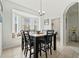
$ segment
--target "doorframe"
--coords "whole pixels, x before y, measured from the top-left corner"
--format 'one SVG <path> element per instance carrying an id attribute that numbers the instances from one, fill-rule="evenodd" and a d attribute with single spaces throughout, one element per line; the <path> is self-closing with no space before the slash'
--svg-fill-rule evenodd
<path id="1" fill-rule="evenodd" d="M 53 21 L 55 20 L 59 20 L 59 31 L 60 29 L 60 17 L 55 17 L 57 18 L 53 18 L 51 21 L 51 30 L 52 28 L 53 30 L 52 25 L 54 26 Z M 59 32 L 59 37 L 58 37 L 60 41 L 60 30 Z"/>

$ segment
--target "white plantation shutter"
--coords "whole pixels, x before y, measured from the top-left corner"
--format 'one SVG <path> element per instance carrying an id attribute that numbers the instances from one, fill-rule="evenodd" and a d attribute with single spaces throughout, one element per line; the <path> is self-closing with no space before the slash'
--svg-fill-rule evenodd
<path id="1" fill-rule="evenodd" d="M 0 22 L 0 55 L 1 57 L 2 47 L 2 24 Z"/>

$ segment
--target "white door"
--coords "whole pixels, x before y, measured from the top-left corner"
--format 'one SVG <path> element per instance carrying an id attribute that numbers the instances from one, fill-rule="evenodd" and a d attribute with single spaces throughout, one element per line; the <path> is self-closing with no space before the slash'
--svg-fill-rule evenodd
<path id="1" fill-rule="evenodd" d="M 60 18 L 57 18 L 53 19 L 52 23 L 53 21 L 52 27 L 58 34 L 57 35 L 57 39 L 60 39 Z"/>
<path id="2" fill-rule="evenodd" d="M 2 47 L 2 23 L 0 23 L 0 55 L 1 57 Z"/>

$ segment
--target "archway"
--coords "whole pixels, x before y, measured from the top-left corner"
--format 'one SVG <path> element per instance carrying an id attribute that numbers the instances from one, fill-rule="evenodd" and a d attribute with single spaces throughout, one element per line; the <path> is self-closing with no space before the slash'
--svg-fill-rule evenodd
<path id="1" fill-rule="evenodd" d="M 75 16 L 73 14 L 74 14 L 74 12 L 77 12 L 75 14 L 78 15 L 79 11 L 78 11 L 78 8 L 79 8 L 79 3 L 77 2 L 72 3 L 65 9 L 65 11 L 64 11 L 64 17 L 63 18 L 64 18 L 64 33 L 63 34 L 64 34 L 64 44 L 67 45 L 67 43 L 69 40 L 70 37 L 69 36 L 71 35 L 69 33 L 70 31 L 69 30 L 70 30 L 70 27 L 72 28 L 72 27 L 78 27 L 77 25 L 78 25 L 77 22 L 78 22 L 78 17 L 76 17 L 77 18 L 77 21 L 75 23 L 73 19 L 73 22 L 72 22 L 72 20 L 71 21 L 70 24 L 71 26 L 69 26 L 68 22 L 69 23 L 69 20 L 68 19 L 69 19 L 69 16 L 72 19 L 72 15 L 73 15 L 74 18 L 75 20 Z M 73 14 L 71 14 L 72 12 Z M 71 23 L 73 23 L 72 25 Z M 77 35 L 78 35 L 78 32 Z M 77 29 L 78 30 L 78 29 Z M 78 31 L 79 32 L 79 31 Z"/>

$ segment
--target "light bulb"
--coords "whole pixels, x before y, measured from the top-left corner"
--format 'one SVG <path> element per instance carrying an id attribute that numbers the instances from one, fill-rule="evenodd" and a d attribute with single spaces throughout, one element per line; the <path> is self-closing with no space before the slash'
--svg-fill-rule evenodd
<path id="1" fill-rule="evenodd" d="M 42 11 L 38 10 L 39 13 Z"/>
<path id="2" fill-rule="evenodd" d="M 38 12 L 40 15 L 41 16 L 45 15 L 46 12 L 44 11 L 38 10 Z"/>
<path id="3" fill-rule="evenodd" d="M 45 14 L 45 11 L 42 11 L 43 14 Z"/>

